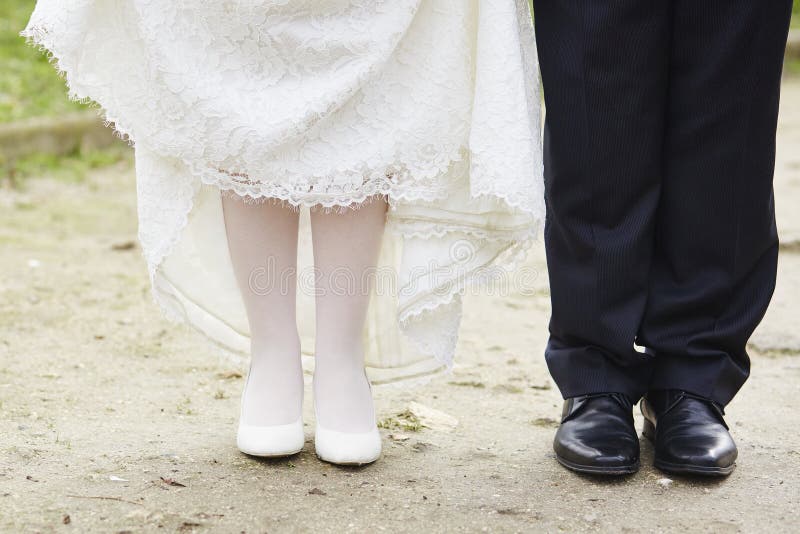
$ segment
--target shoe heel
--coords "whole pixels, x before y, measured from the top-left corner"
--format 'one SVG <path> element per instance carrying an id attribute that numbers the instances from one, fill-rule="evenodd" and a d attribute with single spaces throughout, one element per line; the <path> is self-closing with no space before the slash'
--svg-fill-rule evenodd
<path id="1" fill-rule="evenodd" d="M 645 419 L 642 432 L 643 435 L 652 442 L 656 441 L 655 440 L 656 428 L 654 424 L 649 420 Z"/>

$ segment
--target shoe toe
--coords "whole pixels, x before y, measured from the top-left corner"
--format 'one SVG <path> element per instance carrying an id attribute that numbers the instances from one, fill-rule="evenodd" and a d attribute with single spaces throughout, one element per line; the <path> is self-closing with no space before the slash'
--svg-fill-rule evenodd
<path id="1" fill-rule="evenodd" d="M 304 448 L 305 440 L 302 419 L 292 423 L 284 425 L 264 426 L 257 426 L 240 424 L 237 431 L 237 446 L 240 451 L 251 456 L 266 457 L 281 457 L 296 454 Z"/>
<path id="2" fill-rule="evenodd" d="M 628 473 L 633 472 L 639 467 L 639 448 L 638 439 L 630 439 L 626 436 L 615 436 L 607 434 L 582 435 L 576 432 L 571 432 L 570 426 L 567 422 L 557 433 L 554 443 L 554 449 L 560 462 L 564 465 L 578 471 L 605 473 Z"/>
<path id="3" fill-rule="evenodd" d="M 712 435 L 676 436 L 670 439 L 664 439 L 657 451 L 658 457 L 668 463 L 676 465 L 691 466 L 700 469 L 727 469 L 734 465 L 738 455 L 737 447 L 728 433 L 721 428 L 720 431 Z"/>
<path id="4" fill-rule="evenodd" d="M 382 451 L 382 439 L 377 427 L 368 432 L 362 433 L 354 433 L 334 431 L 317 426 L 315 433 L 315 450 L 317 455 L 321 460 L 338 465 L 364 465 L 372 463 L 379 459 Z"/>

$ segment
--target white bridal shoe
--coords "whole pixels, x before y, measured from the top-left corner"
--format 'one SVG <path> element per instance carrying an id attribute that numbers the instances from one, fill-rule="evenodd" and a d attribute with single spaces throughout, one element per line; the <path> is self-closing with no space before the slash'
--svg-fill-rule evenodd
<path id="1" fill-rule="evenodd" d="M 305 442 L 302 418 L 295 422 L 283 425 L 264 426 L 244 425 L 240 423 L 237 433 L 237 446 L 240 451 L 249 455 L 261 457 L 278 457 L 289 456 L 299 453 L 303 448 Z"/>
<path id="2" fill-rule="evenodd" d="M 242 394 L 240 404 L 240 414 L 237 435 L 237 446 L 240 451 L 249 455 L 261 457 L 280 457 L 294 455 L 303 449 L 305 442 L 302 413 L 298 420 L 292 423 L 281 425 L 260 426 L 243 424 L 244 417 L 244 399 L 249 381 L 250 373 L 249 371 Z"/>
<path id="3" fill-rule="evenodd" d="M 320 425 L 315 394 L 314 402 L 316 419 L 315 436 L 315 446 L 316 454 L 322 461 L 340 465 L 363 465 L 375 462 L 380 457 L 382 448 L 382 439 L 376 423 L 368 432 L 358 433 L 342 432 L 324 428 Z M 371 393 L 372 388 L 367 378 Z"/>
<path id="4" fill-rule="evenodd" d="M 317 423 L 315 433 L 315 447 L 317 456 L 323 461 L 340 465 L 363 465 L 375 462 L 381 456 L 381 436 L 377 427 L 366 433 L 349 433 L 330 430 L 323 428 Z"/>

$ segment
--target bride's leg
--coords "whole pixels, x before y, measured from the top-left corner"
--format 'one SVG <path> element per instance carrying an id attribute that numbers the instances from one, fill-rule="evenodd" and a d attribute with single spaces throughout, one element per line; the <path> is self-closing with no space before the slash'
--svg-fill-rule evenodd
<path id="1" fill-rule="evenodd" d="M 311 218 L 314 254 L 317 280 L 316 313 L 316 341 L 314 389 L 318 417 L 324 427 L 335 431 L 356 433 L 370 431 L 375 426 L 375 417 L 371 393 L 364 372 L 364 350 L 362 339 L 373 276 L 370 271 L 375 267 L 384 230 L 387 206 L 382 197 L 342 213 L 317 211 L 312 211 Z"/>
<path id="2" fill-rule="evenodd" d="M 299 216 L 297 212 L 272 200 L 261 203 L 246 203 L 238 196 L 225 194 L 222 200 L 230 253 L 235 273 L 243 298 L 250 326 L 252 361 L 243 403 L 243 420 L 247 425 L 264 426 L 291 424 L 300 418 L 303 392 L 303 377 L 300 353 L 300 344 L 296 321 L 296 285 L 298 222 Z"/>

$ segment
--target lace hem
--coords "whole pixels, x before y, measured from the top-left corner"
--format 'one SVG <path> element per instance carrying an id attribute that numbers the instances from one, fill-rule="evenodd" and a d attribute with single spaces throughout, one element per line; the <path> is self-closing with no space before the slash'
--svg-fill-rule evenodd
<path id="1" fill-rule="evenodd" d="M 252 180 L 244 171 L 228 172 L 183 160 L 185 164 L 202 183 L 232 192 L 250 202 L 262 202 L 268 200 L 277 200 L 295 208 L 356 208 L 373 197 L 383 196 L 393 205 L 402 202 L 434 202 L 446 197 L 459 173 L 448 172 L 456 165 L 464 161 L 468 154 L 468 148 L 460 147 L 436 157 L 423 172 L 411 170 L 411 166 L 401 157 L 396 158 L 395 163 L 371 169 L 365 162 L 359 169 L 344 170 L 334 175 L 324 175 L 316 174 L 300 176 L 296 175 L 283 182 Z"/>
<path id="2" fill-rule="evenodd" d="M 481 277 L 481 269 L 489 265 L 509 271 L 513 270 L 526 260 L 530 249 L 536 241 L 532 236 L 524 240 L 511 244 L 489 263 L 480 266 L 468 273 L 457 278 L 461 282 L 457 284 L 451 284 L 449 290 L 445 292 L 440 286 L 433 292 L 428 293 L 429 298 L 414 306 L 410 306 L 399 314 L 399 320 L 402 326 L 407 324 L 446 305 L 452 304 L 455 299 L 460 298 L 470 289 L 478 291 L 486 288 L 488 282 L 485 277 Z"/>

